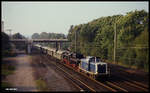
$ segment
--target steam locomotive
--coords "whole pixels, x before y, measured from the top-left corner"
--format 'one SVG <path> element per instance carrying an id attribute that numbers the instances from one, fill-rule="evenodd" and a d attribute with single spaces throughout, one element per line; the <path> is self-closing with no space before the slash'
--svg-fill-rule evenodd
<path id="1" fill-rule="evenodd" d="M 107 76 L 105 77 L 109 76 L 110 72 L 108 68 L 107 63 L 101 61 L 99 57 L 90 56 L 84 57 L 83 55 L 70 52 L 71 51 L 61 50 L 57 50 L 53 48 L 41 46 L 42 45 L 35 44 L 37 45 L 33 45 L 43 53 L 51 56 L 59 60 L 63 63 L 78 71 L 83 73 L 90 77 L 94 78 L 95 79 L 102 76 Z"/>

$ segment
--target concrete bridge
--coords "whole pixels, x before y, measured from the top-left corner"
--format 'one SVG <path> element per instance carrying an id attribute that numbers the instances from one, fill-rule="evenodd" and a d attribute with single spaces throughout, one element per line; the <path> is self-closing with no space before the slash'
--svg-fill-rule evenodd
<path id="1" fill-rule="evenodd" d="M 31 49 L 33 45 L 33 44 L 38 43 L 49 43 L 54 42 L 57 50 L 60 49 L 61 49 L 62 45 L 62 43 L 67 42 L 69 42 L 68 39 L 11 39 L 10 42 L 13 43 L 18 44 L 22 44 L 27 45 L 27 53 L 31 54 L 29 53 L 31 53 Z"/>
<path id="2" fill-rule="evenodd" d="M 33 42 L 69 42 L 68 39 L 12 39 L 9 41 L 14 42 L 30 42 L 28 41 Z"/>

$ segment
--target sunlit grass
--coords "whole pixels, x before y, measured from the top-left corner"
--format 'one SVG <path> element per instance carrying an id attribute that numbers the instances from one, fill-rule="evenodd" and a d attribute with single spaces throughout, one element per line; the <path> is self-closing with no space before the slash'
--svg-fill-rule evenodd
<path id="1" fill-rule="evenodd" d="M 40 78 L 41 79 L 39 79 L 35 81 L 36 83 L 37 89 L 41 91 L 47 91 L 48 89 L 47 85 L 46 85 L 45 81 Z"/>

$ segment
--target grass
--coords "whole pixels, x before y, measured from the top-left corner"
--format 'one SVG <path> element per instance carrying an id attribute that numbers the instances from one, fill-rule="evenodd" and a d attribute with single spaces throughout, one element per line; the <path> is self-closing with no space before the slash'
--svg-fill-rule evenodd
<path id="1" fill-rule="evenodd" d="M 2 70 L 2 75 L 5 76 L 9 75 L 14 73 L 14 71 L 6 70 Z"/>
<path id="2" fill-rule="evenodd" d="M 47 86 L 45 82 L 45 81 L 40 78 L 41 79 L 39 79 L 35 81 L 36 83 L 37 89 L 41 91 L 45 91 L 48 90 Z"/>
<path id="3" fill-rule="evenodd" d="M 8 88 L 12 86 L 7 82 L 1 82 L 1 87 L 4 88 Z"/>
<path id="4" fill-rule="evenodd" d="M 2 76 L 6 76 L 14 73 L 15 69 L 15 67 L 11 65 L 6 64 L 2 64 Z"/>

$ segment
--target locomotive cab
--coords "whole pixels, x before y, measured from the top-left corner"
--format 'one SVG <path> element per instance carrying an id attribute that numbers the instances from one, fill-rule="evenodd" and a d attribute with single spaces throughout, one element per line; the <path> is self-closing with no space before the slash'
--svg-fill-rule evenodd
<path id="1" fill-rule="evenodd" d="M 101 61 L 99 57 L 88 56 L 85 58 L 81 59 L 80 68 L 82 70 L 89 75 L 95 78 L 101 76 L 105 76 L 109 75 L 109 73 L 107 63 Z"/>
<path id="2" fill-rule="evenodd" d="M 93 66 L 95 71 L 91 70 L 89 71 L 93 71 L 96 75 L 97 73 L 97 76 L 108 75 L 109 74 L 108 69 L 107 63 L 101 61 L 99 57 L 91 57 L 89 60 L 90 66 L 91 64 L 90 68 L 92 69 L 92 65 L 95 65 L 95 67 Z"/>

